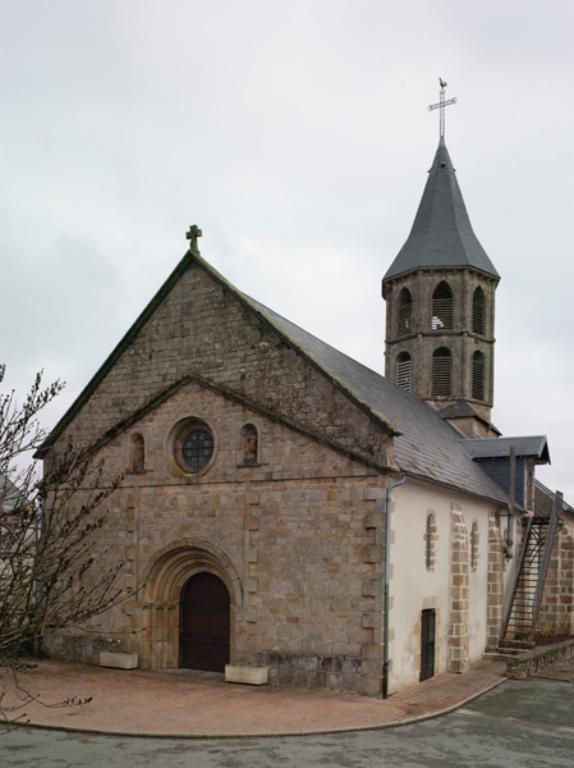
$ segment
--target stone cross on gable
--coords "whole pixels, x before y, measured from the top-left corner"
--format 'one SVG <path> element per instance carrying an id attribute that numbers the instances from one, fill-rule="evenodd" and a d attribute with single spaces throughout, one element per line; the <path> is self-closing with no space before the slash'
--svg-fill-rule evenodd
<path id="1" fill-rule="evenodd" d="M 202 236 L 202 230 L 196 225 L 191 225 L 186 235 L 186 237 L 190 242 L 189 250 L 193 251 L 198 252 L 197 239 Z"/>
<path id="2" fill-rule="evenodd" d="M 445 109 L 447 106 L 455 104 L 457 101 L 456 97 L 446 100 L 445 97 L 447 82 L 439 77 L 440 89 L 439 102 L 428 106 L 429 111 L 440 109 L 440 119 L 439 124 L 440 138 L 444 140 L 445 130 Z"/>

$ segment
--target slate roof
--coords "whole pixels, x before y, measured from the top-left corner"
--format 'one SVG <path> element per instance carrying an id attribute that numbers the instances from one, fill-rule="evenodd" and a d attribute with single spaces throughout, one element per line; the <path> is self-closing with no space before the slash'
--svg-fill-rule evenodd
<path id="1" fill-rule="evenodd" d="M 480 414 L 471 404 L 463 400 L 457 400 L 456 402 L 442 409 L 438 412 L 441 418 L 451 420 L 466 418 L 476 418 L 486 425 L 490 427 L 490 429 L 500 435 L 500 431 L 490 422 L 482 416 Z"/>
<path id="2" fill-rule="evenodd" d="M 554 499 L 554 492 L 538 480 L 535 480 L 535 514 L 539 517 L 549 517 L 551 513 Z M 563 501 L 563 511 L 571 514 L 574 513 L 574 508 L 565 501 Z"/>
<path id="3" fill-rule="evenodd" d="M 515 448 L 517 456 L 533 456 L 537 459 L 537 463 L 550 463 L 550 459 L 546 436 L 527 436 L 525 437 L 508 437 L 476 439 L 465 441 L 464 445 L 467 452 L 473 459 L 488 458 L 500 458 L 509 457 L 511 448 Z"/>
<path id="4" fill-rule="evenodd" d="M 246 305 L 263 318 L 294 346 L 337 383 L 351 398 L 371 414 L 383 428 L 394 434 L 396 461 L 403 472 L 504 504 L 508 504 L 508 496 L 463 449 L 460 433 L 443 420 L 440 415 L 416 396 L 399 388 L 387 379 L 320 340 L 240 291 L 200 256 L 199 252 L 189 250 L 147 306 L 54 428 L 34 456 L 42 458 L 88 400 L 99 384 L 169 292 L 194 261 Z"/>
<path id="5" fill-rule="evenodd" d="M 384 277 L 385 281 L 410 271 L 422 268 L 461 267 L 472 267 L 499 280 L 500 276 L 474 233 L 448 151 L 443 139 L 441 139 L 432 164 L 422 197 L 410 234 Z"/>
<path id="6" fill-rule="evenodd" d="M 7 475 L 0 473 L 0 512 L 9 513 L 13 510 L 17 503 L 19 494 L 18 489 L 15 484 L 11 481 Z"/>
<path id="7" fill-rule="evenodd" d="M 400 434 L 394 438 L 396 460 L 402 471 L 505 504 L 509 501 L 505 491 L 488 476 L 477 463 L 473 462 L 462 446 L 460 435 L 429 406 L 416 396 L 398 387 L 386 378 L 327 344 L 243 293 L 245 300 L 249 303 L 297 347 L 313 360 L 357 400 L 363 403 L 376 415 L 388 423 L 390 421 Z"/>

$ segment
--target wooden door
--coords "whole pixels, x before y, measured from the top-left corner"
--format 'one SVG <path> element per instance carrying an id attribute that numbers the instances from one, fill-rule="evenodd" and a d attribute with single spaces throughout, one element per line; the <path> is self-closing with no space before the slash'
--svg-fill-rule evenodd
<path id="1" fill-rule="evenodd" d="M 422 681 L 434 676 L 435 666 L 435 621 L 436 613 L 434 609 L 426 609 L 422 611 L 421 620 L 421 663 L 420 680 Z"/>
<path id="2" fill-rule="evenodd" d="M 230 609 L 229 593 L 224 583 L 216 575 L 206 572 L 193 575 L 186 583 L 181 591 L 180 644 L 180 666 L 203 670 L 222 672 L 229 661 Z"/>

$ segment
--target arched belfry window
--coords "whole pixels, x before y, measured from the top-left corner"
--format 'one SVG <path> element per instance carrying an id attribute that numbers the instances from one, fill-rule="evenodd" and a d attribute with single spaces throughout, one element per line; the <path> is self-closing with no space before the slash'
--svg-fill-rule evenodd
<path id="1" fill-rule="evenodd" d="M 396 373 L 396 384 L 400 387 L 408 391 L 411 391 L 412 369 L 412 363 L 411 356 L 406 352 L 402 352 L 397 356 Z"/>
<path id="2" fill-rule="evenodd" d="M 443 347 L 436 349 L 433 354 L 432 361 L 432 373 L 431 380 L 432 396 L 450 396 L 452 393 L 452 354 L 448 348 Z"/>
<path id="3" fill-rule="evenodd" d="M 453 295 L 450 286 L 443 280 L 434 290 L 432 298 L 432 319 L 431 326 L 433 330 L 452 329 L 453 325 Z"/>
<path id="4" fill-rule="evenodd" d="M 130 438 L 130 448 L 129 471 L 136 473 L 141 473 L 145 472 L 145 444 L 143 436 L 139 433 L 133 433 Z"/>
<path id="5" fill-rule="evenodd" d="M 412 296 L 410 292 L 407 288 L 403 288 L 400 293 L 399 297 L 398 318 L 398 332 L 400 335 L 410 333 L 412 330 L 412 315 L 413 305 Z"/>
<path id="6" fill-rule="evenodd" d="M 472 396 L 474 399 L 483 400 L 485 396 L 485 358 L 483 352 L 477 351 L 473 354 L 472 363 Z"/>
<path id="7" fill-rule="evenodd" d="M 477 287 L 474 292 L 473 297 L 472 320 L 472 329 L 474 333 L 485 335 L 485 319 L 486 301 L 484 292 L 481 287 Z"/>
<path id="8" fill-rule="evenodd" d="M 256 465 L 258 461 L 258 435 L 257 428 L 252 424 L 247 424 L 242 427 L 241 432 L 242 461 L 244 465 Z"/>

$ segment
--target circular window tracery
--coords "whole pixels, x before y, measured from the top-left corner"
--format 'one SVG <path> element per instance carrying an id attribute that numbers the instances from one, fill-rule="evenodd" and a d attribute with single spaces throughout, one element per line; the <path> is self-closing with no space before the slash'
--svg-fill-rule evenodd
<path id="1" fill-rule="evenodd" d="M 213 432 L 206 423 L 198 419 L 190 419 L 181 424 L 177 429 L 174 442 L 174 457 L 179 468 L 188 473 L 196 474 L 201 472 L 207 468 L 214 456 L 215 442 Z"/>

